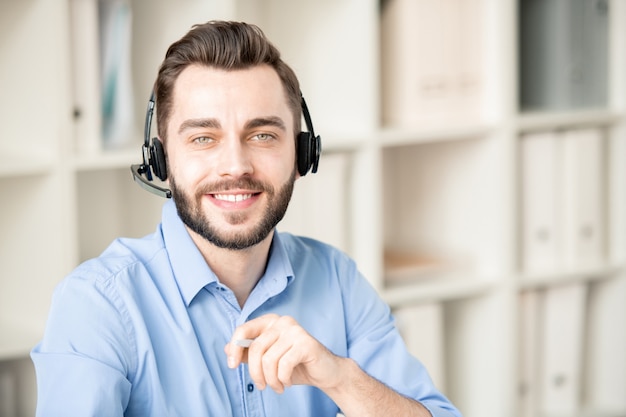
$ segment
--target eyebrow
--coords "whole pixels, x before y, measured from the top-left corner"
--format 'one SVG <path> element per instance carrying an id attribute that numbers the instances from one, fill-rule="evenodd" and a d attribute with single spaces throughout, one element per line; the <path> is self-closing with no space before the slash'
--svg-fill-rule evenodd
<path id="1" fill-rule="evenodd" d="M 284 121 L 280 117 L 274 116 L 267 116 L 269 117 L 264 117 L 252 119 L 247 122 L 244 126 L 246 130 L 252 129 L 265 126 L 272 126 L 277 127 L 282 130 L 286 132 L 286 127 Z"/>
<path id="2" fill-rule="evenodd" d="M 187 119 L 181 124 L 178 130 L 179 134 L 188 129 L 199 128 L 208 128 L 221 129 L 221 124 L 216 118 L 198 118 L 196 119 Z M 252 119 L 246 122 L 244 126 L 246 130 L 254 129 L 259 127 L 268 126 L 272 126 L 277 127 L 286 132 L 286 127 L 284 122 L 280 117 L 274 116 L 268 116 L 266 117 L 261 117 Z"/>
<path id="3" fill-rule="evenodd" d="M 199 128 L 214 128 L 219 129 L 221 126 L 220 122 L 214 118 L 200 118 L 196 119 L 188 119 L 183 122 L 180 126 L 178 130 L 179 134 L 183 132 L 188 129 Z"/>

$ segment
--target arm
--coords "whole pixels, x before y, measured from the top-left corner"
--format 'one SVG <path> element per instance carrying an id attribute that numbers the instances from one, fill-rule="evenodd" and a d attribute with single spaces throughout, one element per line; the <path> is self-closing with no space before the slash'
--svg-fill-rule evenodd
<path id="1" fill-rule="evenodd" d="M 128 338 L 113 302 L 88 280 L 75 277 L 62 283 L 55 292 L 43 342 L 34 348 L 31 354 L 36 370 L 38 391 L 37 416 L 90 416 L 115 417 L 122 416 L 130 395 L 131 387 L 125 375 L 129 365 L 127 349 L 117 349 L 113 346 L 124 347 L 128 345 Z"/>
<path id="2" fill-rule="evenodd" d="M 431 415 L 421 403 L 412 399 L 406 398 L 367 374 L 351 359 L 339 358 L 344 362 L 342 371 L 337 372 L 344 375 L 346 382 L 342 382 L 334 388 L 325 391 L 338 405 L 346 417 L 355 416 L 385 416 L 390 415 L 424 417 L 431 417 Z"/>
<path id="3" fill-rule="evenodd" d="M 250 374 L 258 388 L 263 389 L 268 385 L 278 393 L 282 393 L 286 387 L 299 384 L 315 386 L 325 392 L 342 410 L 346 417 L 355 416 L 371 416 L 396 415 L 422 417 L 430 417 L 430 413 L 417 401 L 404 397 L 367 374 L 351 359 L 339 357 L 333 354 L 310 335 L 290 317 L 280 317 L 276 315 L 265 315 L 244 324 L 235 330 L 231 342 L 225 346 L 229 367 L 234 368 L 243 362 L 247 362 Z M 234 344 L 235 340 L 246 338 L 256 339 L 247 350 Z"/>

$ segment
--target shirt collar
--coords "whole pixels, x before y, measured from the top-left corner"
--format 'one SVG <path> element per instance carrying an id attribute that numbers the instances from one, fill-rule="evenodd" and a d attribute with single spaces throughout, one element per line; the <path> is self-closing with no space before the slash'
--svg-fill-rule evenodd
<path id="1" fill-rule="evenodd" d="M 191 238 L 181 219 L 179 218 L 174 201 L 169 199 L 164 205 L 162 215 L 162 226 L 165 245 L 176 281 L 180 291 L 187 306 L 188 306 L 201 289 L 210 283 L 217 282 L 217 278 L 204 259 L 201 253 Z"/>
<path id="2" fill-rule="evenodd" d="M 218 278 L 210 268 L 189 234 L 178 214 L 173 200 L 168 200 L 163 206 L 162 221 L 163 237 L 177 285 L 187 306 L 191 303 L 195 296 L 207 285 L 218 282 Z M 281 241 L 279 233 L 275 233 L 269 253 L 269 261 L 264 274 L 257 286 L 263 289 L 263 298 L 275 295 L 281 291 L 292 281 L 294 274 L 286 249 Z"/>

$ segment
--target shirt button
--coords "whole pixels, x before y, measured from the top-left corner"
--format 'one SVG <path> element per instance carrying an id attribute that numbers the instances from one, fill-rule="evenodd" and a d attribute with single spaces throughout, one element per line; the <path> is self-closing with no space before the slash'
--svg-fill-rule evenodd
<path id="1" fill-rule="evenodd" d="M 252 392 L 254 391 L 254 385 L 251 383 L 250 382 L 247 386 L 247 391 L 251 393 Z"/>

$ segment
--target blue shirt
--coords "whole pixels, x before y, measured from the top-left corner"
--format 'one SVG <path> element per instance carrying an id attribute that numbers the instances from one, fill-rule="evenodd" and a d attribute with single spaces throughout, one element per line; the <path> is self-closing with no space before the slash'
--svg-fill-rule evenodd
<path id="1" fill-rule="evenodd" d="M 37 416 L 53 417 L 122 416 L 184 417 L 203 416 L 334 417 L 339 409 L 321 390 L 308 386 L 292 386 L 280 395 L 270 389 L 258 390 L 252 382 L 245 364 L 236 369 L 228 368 L 224 348 L 236 326 L 267 313 L 292 316 L 312 335 L 337 355 L 352 358 L 368 373 L 404 395 L 420 401 L 436 416 L 461 416 L 458 412 L 434 386 L 421 363 L 409 355 L 396 328 L 388 307 L 358 271 L 353 261 L 339 251 L 317 241 L 283 233 L 274 235 L 266 271 L 241 309 L 231 290 L 220 283 L 203 258 L 177 214 L 174 204 L 170 201 L 164 205 L 162 221 L 155 233 L 141 239 L 118 239 L 99 257 L 86 262 L 73 271 L 56 289 L 43 340 L 31 351 L 38 382 Z"/>

